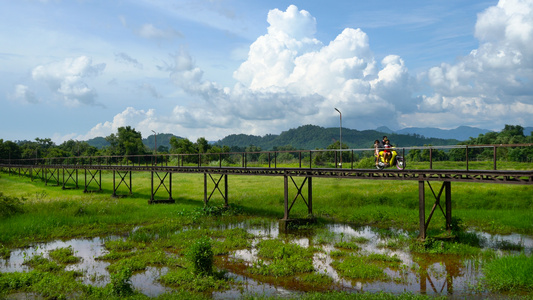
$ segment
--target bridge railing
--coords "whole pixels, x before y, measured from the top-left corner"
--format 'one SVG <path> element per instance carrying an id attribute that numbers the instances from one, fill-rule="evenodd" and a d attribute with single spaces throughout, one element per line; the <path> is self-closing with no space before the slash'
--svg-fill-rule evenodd
<path id="1" fill-rule="evenodd" d="M 150 166 L 154 165 L 165 166 L 192 167 L 234 167 L 251 168 L 255 167 L 270 168 L 328 168 L 361 169 L 375 168 L 375 148 L 356 149 L 295 150 L 277 151 L 243 152 L 176 154 L 152 154 L 121 156 L 90 156 L 14 159 L 0 159 L 0 165 L 24 165 L 33 166 L 37 165 L 50 166 L 64 165 L 91 166 L 101 165 L 116 166 Z M 533 144 L 513 144 L 509 145 L 467 145 L 400 147 L 395 148 L 398 155 L 404 157 L 406 169 L 461 169 L 465 170 L 474 169 L 481 170 L 514 169 L 518 168 L 532 170 L 533 166 Z"/>

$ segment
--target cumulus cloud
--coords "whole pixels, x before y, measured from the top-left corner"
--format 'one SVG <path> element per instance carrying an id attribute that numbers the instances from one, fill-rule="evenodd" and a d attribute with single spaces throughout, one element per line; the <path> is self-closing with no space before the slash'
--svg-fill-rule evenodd
<path id="1" fill-rule="evenodd" d="M 112 121 L 107 121 L 103 123 L 99 123 L 95 126 L 85 135 L 78 138 L 84 140 L 96 137 L 104 137 L 117 132 L 119 127 L 131 126 L 142 132 L 144 136 L 149 135 L 150 130 L 157 129 L 157 119 L 155 115 L 155 110 L 151 109 L 146 111 L 144 110 L 137 110 L 131 107 L 127 107 L 124 111 L 115 116 Z"/>
<path id="2" fill-rule="evenodd" d="M 39 101 L 35 95 L 35 94 L 28 86 L 20 84 L 16 84 L 14 91 L 10 96 L 10 98 L 16 101 L 20 101 L 26 103 L 38 103 Z"/>
<path id="3" fill-rule="evenodd" d="M 400 57 L 392 55 L 383 59 L 380 64 L 376 63 L 368 42 L 368 36 L 362 30 L 348 28 L 341 32 L 335 40 L 325 45 L 314 37 L 316 30 L 316 20 L 310 13 L 291 4 L 285 12 L 275 9 L 270 11 L 267 18 L 269 24 L 268 33 L 260 37 L 250 46 L 247 58 L 233 74 L 238 83 L 233 88 L 221 88 L 216 83 L 205 80 L 201 69 L 197 67 L 189 54 L 183 48 L 171 58 L 173 60 L 158 68 L 169 73 L 175 84 L 191 94 L 201 97 L 207 105 L 201 107 L 194 107 L 195 112 L 202 110 L 201 117 L 210 114 L 232 115 L 232 119 L 213 118 L 217 122 L 195 117 L 197 113 L 190 113 L 188 107 L 179 107 L 179 120 L 186 120 L 187 126 L 238 126 L 241 130 L 271 132 L 310 123 L 317 124 L 326 124 L 336 122 L 334 107 L 339 107 L 354 117 L 347 120 L 347 124 L 353 127 L 359 126 L 368 127 L 384 124 L 376 118 L 376 114 L 390 114 L 389 122 L 394 122 L 395 105 L 412 109 L 417 106 L 410 98 L 410 78 L 404 63 Z M 267 127 L 262 121 L 270 121 Z"/>
<path id="4" fill-rule="evenodd" d="M 459 118 L 457 125 L 468 123 L 469 125 L 482 126 L 492 129 L 502 128 L 501 122 L 512 124 L 530 117 L 533 110 L 533 46 L 533 2 L 521 0 L 500 0 L 498 4 L 487 9 L 479 14 L 475 27 L 475 36 L 480 40 L 480 46 L 454 64 L 444 63 L 431 69 L 425 74 L 425 78 L 435 93 L 434 95 L 424 95 L 419 105 L 420 113 L 440 112 L 446 118 L 453 115 Z M 413 125 L 414 118 L 410 114 L 406 114 L 405 124 Z M 495 124 L 494 120 L 498 120 L 499 124 Z"/>
<path id="5" fill-rule="evenodd" d="M 267 18 L 269 25 L 267 32 L 250 45 L 247 58 L 233 74 L 237 82 L 233 87 L 221 87 L 217 83 L 205 79 L 203 70 L 197 66 L 191 55 L 183 48 L 171 55 L 169 60 L 163 62 L 157 69 L 167 73 L 174 84 L 197 100 L 190 105 L 177 105 L 169 115 L 159 118 L 160 125 L 176 133 L 184 129 L 202 136 L 211 137 L 215 134 L 228 134 L 240 131 L 255 134 L 271 133 L 306 124 L 336 125 L 339 119 L 333 107 L 339 107 L 348 117 L 343 125 L 354 128 L 374 128 L 384 124 L 383 115 L 387 115 L 386 121 L 390 124 L 395 122 L 397 106 L 403 109 L 416 109 L 416 104 L 411 97 L 411 80 L 404 62 L 399 56 L 389 55 L 377 63 L 370 48 L 368 36 L 362 30 L 347 28 L 326 46 L 315 38 L 316 20 L 310 13 L 291 4 L 285 11 L 275 9 L 270 11 Z M 98 126 L 105 127 L 105 123 Z"/>
<path id="6" fill-rule="evenodd" d="M 81 56 L 76 58 L 68 58 L 62 61 L 52 63 L 35 67 L 32 71 L 32 78 L 36 81 L 41 81 L 47 84 L 50 89 L 56 94 L 61 96 L 64 101 L 67 105 L 77 105 L 81 104 L 92 105 L 102 105 L 96 102 L 97 93 L 94 89 L 88 86 L 84 79 L 91 77 L 100 75 L 105 68 L 106 64 L 99 64 L 93 65 L 91 57 Z"/>
<path id="7" fill-rule="evenodd" d="M 338 126 L 338 116 L 333 107 L 339 108 L 343 114 L 343 125 L 350 128 L 367 129 L 384 125 L 392 127 L 431 126 L 446 128 L 468 125 L 491 129 L 501 129 L 503 122 L 510 124 L 529 120 L 533 112 L 533 46 L 533 2 L 520 0 L 501 0 L 497 5 L 479 13 L 474 33 L 480 42 L 480 46 L 452 64 L 446 63 L 430 68 L 415 79 L 409 72 L 403 59 L 394 53 L 378 59 L 374 56 L 366 33 L 360 29 L 346 28 L 333 40 L 326 44 L 315 38 L 317 22 L 311 14 L 292 5 L 285 10 L 274 9 L 269 12 L 267 33 L 257 38 L 250 46 L 245 60 L 232 74 L 237 83 L 231 87 L 223 87 L 205 78 L 203 71 L 184 47 L 174 54 L 157 69 L 168 74 L 171 81 L 192 99 L 190 104 L 176 105 L 168 115 L 156 118 L 153 112 L 138 111 L 130 108 L 116 116 L 113 122 L 99 124 L 93 131 L 107 130 L 108 134 L 125 123 L 145 131 L 151 126 L 161 132 L 171 132 L 183 136 L 204 136 L 209 139 L 215 139 L 231 133 L 267 134 L 306 124 Z M 150 92 L 151 86 L 142 86 Z"/>

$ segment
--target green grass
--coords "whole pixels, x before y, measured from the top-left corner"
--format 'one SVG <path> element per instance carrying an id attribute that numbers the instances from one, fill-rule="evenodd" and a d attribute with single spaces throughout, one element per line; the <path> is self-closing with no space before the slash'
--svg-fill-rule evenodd
<path id="1" fill-rule="evenodd" d="M 257 246 L 258 250 L 258 256 L 261 260 L 255 261 L 250 271 L 253 274 L 257 274 L 265 276 L 272 276 L 277 277 L 294 275 L 302 273 L 314 272 L 313 262 L 312 260 L 315 249 L 311 248 L 307 248 L 294 244 L 284 242 L 278 239 L 268 239 L 259 242 Z"/>
<path id="2" fill-rule="evenodd" d="M 95 299 L 102 298 L 120 298 L 121 294 L 133 298 L 144 298 L 128 288 L 130 273 L 152 266 L 166 266 L 170 271 L 159 279 L 162 283 L 180 291 L 174 296 L 201 299 L 205 292 L 227 289 L 232 284 L 221 271 L 214 271 L 212 276 L 196 276 L 192 265 L 184 257 L 190 246 L 200 237 L 211 238 L 215 266 L 221 263 L 217 257 L 241 249 L 251 249 L 255 236 L 240 228 L 226 229 L 225 225 L 244 222 L 250 226 L 261 226 L 283 217 L 283 177 L 229 176 L 228 184 L 230 208 L 223 208 L 223 198 L 215 191 L 207 209 L 203 207 L 203 174 L 175 174 L 172 181 L 175 204 L 149 205 L 150 191 L 149 173 L 133 173 L 133 195 L 121 198 L 112 198 L 112 174 L 103 172 L 102 176 L 103 192 L 83 194 L 83 188 L 63 191 L 60 187 L 23 177 L 0 173 L 0 189 L 3 195 L 3 205 L 10 208 L 10 213 L 0 216 L 0 257 L 10 257 L 10 248 L 27 246 L 33 243 L 61 238 L 105 236 L 129 233 L 125 238 L 105 240 L 105 246 L 109 253 L 97 258 L 111 263 L 108 268 L 115 280 L 108 286 L 100 288 L 66 282 L 79 275 L 64 271 L 64 265 L 77 258 L 70 248 L 59 248 L 49 252 L 50 260 L 40 256 L 28 258 L 25 264 L 34 270 L 26 273 L 0 274 L 0 286 L 7 292 L 21 291 L 32 292 L 42 288 L 44 297 L 59 298 L 73 294 Z M 386 239 L 378 247 L 409 251 L 425 255 L 451 255 L 492 259 L 494 255 L 481 253 L 479 238 L 464 232 L 454 233 L 455 238 L 446 241 L 430 238 L 422 243 L 415 240 L 418 227 L 418 181 L 385 181 L 315 178 L 313 182 L 313 211 L 319 222 L 305 228 L 315 232 L 313 245 L 334 244 L 340 251 L 332 251 L 333 265 L 343 278 L 358 280 L 391 280 L 384 272 L 385 268 L 398 269 L 402 263 L 394 256 L 360 253 L 357 249 L 369 241 L 364 238 L 339 236 L 321 227 L 326 221 L 346 222 L 356 225 L 375 225 L 380 237 Z M 533 234 L 533 186 L 463 183 L 452 182 L 452 214 L 455 220 L 461 220 L 460 228 L 475 228 L 485 231 L 503 234 L 513 232 Z M 307 248 L 278 239 L 260 241 L 257 247 L 260 260 L 244 269 L 245 274 L 262 278 L 275 278 L 271 282 L 292 276 L 303 285 L 330 285 L 331 281 L 314 271 L 312 259 L 317 249 Z M 498 259 L 486 264 L 485 272 L 494 272 L 486 278 L 501 278 L 496 282 L 486 281 L 487 286 L 496 291 L 531 291 L 529 281 L 520 279 L 512 281 L 521 283 L 517 286 L 504 285 L 506 274 L 516 275 L 531 269 L 522 270 L 517 267 L 531 263 L 525 257 L 518 262 L 505 261 L 498 266 Z M 347 299 L 348 295 L 350 299 L 392 299 L 391 294 L 374 294 L 369 296 L 338 293 L 305 294 L 306 299 Z M 429 228 L 430 237 L 444 233 L 444 218 L 437 208 Z M 307 217 L 307 208 L 299 198 L 291 210 L 291 217 Z M 426 212 L 428 216 L 434 197 L 426 184 Z M 520 245 L 500 244 L 500 249 L 521 250 Z M 423 296 L 403 294 L 397 296 L 404 299 L 419 299 Z M 395 228 L 409 231 L 409 236 L 386 229 Z M 288 198 L 293 199 L 296 190 L 291 184 Z M 44 284 L 56 284 L 60 289 L 44 288 Z M 160 191 L 156 198 L 168 197 L 165 191 Z M 172 295 L 164 294 L 160 299 L 172 299 Z M 439 190 L 441 183 L 432 183 L 433 188 Z M 119 193 L 128 194 L 122 186 Z M 303 188 L 304 197 L 308 198 L 307 191 Z M 299 185 L 303 178 L 295 178 Z M 214 185 L 209 181 L 209 190 Z"/>
<path id="3" fill-rule="evenodd" d="M 102 177 L 103 192 L 99 193 L 84 194 L 81 190 L 64 190 L 56 186 L 46 185 L 37 179 L 32 182 L 29 178 L 3 174 L 0 178 L 0 188 L 5 196 L 26 200 L 21 205 L 23 210 L 0 219 L 0 243 L 6 245 L 24 246 L 36 241 L 82 236 L 92 236 L 129 231 L 135 226 L 174 223 L 176 217 L 187 219 L 189 224 L 202 217 L 203 197 L 203 176 L 199 174 L 178 174 L 173 177 L 173 194 L 176 204 L 166 205 L 146 205 L 150 195 L 149 173 L 135 173 L 133 177 L 133 195 L 125 198 L 112 198 L 112 174 L 103 172 Z M 313 213 L 319 219 L 402 228 L 410 231 L 418 229 L 418 181 L 383 181 L 316 178 L 313 183 Z M 495 233 L 533 233 L 533 186 L 463 183 L 452 183 L 452 215 L 461 218 L 466 226 Z M 230 176 L 228 184 L 230 204 L 244 214 L 271 219 L 283 217 L 283 179 L 278 177 Z M 291 210 L 291 217 L 307 217 L 307 208 L 299 198 Z M 443 227 L 444 219 L 438 208 L 429 227 L 438 230 Z M 433 198 L 430 189 L 426 187 L 426 213 L 429 214 Z M 214 193 L 210 203 L 217 205 L 223 204 L 220 195 Z M 294 197 L 295 188 L 291 188 L 289 198 Z M 440 187 L 440 183 L 431 183 L 435 190 Z M 159 192 L 158 197 L 163 198 L 165 193 Z"/>
<path id="4" fill-rule="evenodd" d="M 359 255 L 348 255 L 332 262 L 332 266 L 338 271 L 340 275 L 346 278 L 358 280 L 388 280 L 389 278 L 382 267 L 372 263 L 363 256 Z"/>
<path id="5" fill-rule="evenodd" d="M 522 254 L 520 255 L 501 257 L 487 263 L 483 268 L 485 275 L 484 282 L 492 291 L 507 292 L 533 292 L 533 257 Z"/>
<path id="6" fill-rule="evenodd" d="M 49 251 L 49 256 L 54 260 L 60 263 L 65 264 L 70 264 L 79 262 L 82 258 L 74 256 L 74 252 L 71 246 L 67 247 L 59 248 Z"/>

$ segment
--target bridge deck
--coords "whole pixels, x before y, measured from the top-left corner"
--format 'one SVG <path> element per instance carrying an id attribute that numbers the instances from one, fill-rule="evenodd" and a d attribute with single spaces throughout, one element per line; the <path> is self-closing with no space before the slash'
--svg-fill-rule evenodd
<path id="1" fill-rule="evenodd" d="M 533 170 L 458 170 L 412 169 L 399 170 L 395 169 L 386 169 L 382 170 L 372 169 L 323 168 L 305 168 L 239 167 L 181 166 L 135 165 L 13 165 L 0 165 L 0 167 L 16 169 L 20 168 L 29 169 L 71 169 L 112 171 L 145 172 L 190 173 L 203 173 L 227 175 L 279 176 L 298 176 L 313 177 L 359 179 L 386 180 L 442 181 L 461 182 L 477 182 L 511 184 L 533 185 Z"/>
<path id="2" fill-rule="evenodd" d="M 33 171 L 47 183 L 52 181 L 66 188 L 66 183 L 72 181 L 78 188 L 78 170 L 84 170 L 85 184 L 85 192 L 93 181 L 101 189 L 102 171 L 109 171 L 113 173 L 113 196 L 117 196 L 117 190 L 123 184 L 132 195 L 132 172 L 151 172 L 151 197 L 148 203 L 174 203 L 172 196 L 172 173 L 190 173 L 203 174 L 204 180 L 204 202 L 206 206 L 213 195 L 217 190 L 228 206 L 228 175 L 279 176 L 284 178 L 284 215 L 281 221 L 288 222 L 291 209 L 298 199 L 302 199 L 308 209 L 309 216 L 313 216 L 312 205 L 312 192 L 313 178 L 335 178 L 381 180 L 410 180 L 419 182 L 419 237 L 425 240 L 427 228 L 436 208 L 440 207 L 446 221 L 446 229 L 451 231 L 452 221 L 451 190 L 451 182 L 470 182 L 508 184 L 533 185 L 533 170 L 520 171 L 516 170 L 442 170 L 426 169 L 422 170 L 396 169 L 377 170 L 373 169 L 317 168 L 244 167 L 180 166 L 146 165 L 110 165 L 46 164 L 0 164 L 0 171 L 16 172 L 18 170 L 19 175 L 28 175 L 33 179 Z M 429 215 L 426 220 L 426 203 L 425 187 L 426 181 L 436 199 Z M 160 187 L 168 192 L 168 199 L 154 199 Z M 296 195 L 290 202 L 289 193 L 290 180 L 295 185 Z M 431 182 L 439 182 L 443 183 L 438 194 L 434 191 Z M 208 196 L 208 177 L 214 185 L 211 192 Z M 293 177 L 303 178 L 303 182 L 297 183 Z M 445 210 L 441 206 L 440 201 L 443 196 L 445 204 Z M 307 185 L 307 193 L 304 193 L 304 185 Z M 62 179 L 59 172 L 63 173 Z"/>

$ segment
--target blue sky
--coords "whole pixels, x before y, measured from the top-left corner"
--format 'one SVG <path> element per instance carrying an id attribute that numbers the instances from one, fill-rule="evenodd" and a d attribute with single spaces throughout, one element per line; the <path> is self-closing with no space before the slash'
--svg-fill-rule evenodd
<path id="1" fill-rule="evenodd" d="M 469 1 L 450 0 L 444 1 L 274 1 L 198 0 L 182 1 L 142 0 L 132 1 L 0 0 L 0 127 L 0 140 L 33 140 L 37 138 L 52 138 L 57 144 L 70 139 L 83 140 L 115 133 L 120 126 L 133 126 L 146 137 L 154 132 L 173 134 L 195 140 L 200 136 L 214 141 L 233 133 L 261 135 L 282 131 L 308 124 L 330 127 L 338 126 L 339 118 L 335 106 L 343 112 L 343 127 L 361 130 L 387 126 L 393 129 L 409 127 L 434 127 L 449 129 L 464 125 L 500 131 L 505 124 L 533 126 L 533 0 Z"/>

